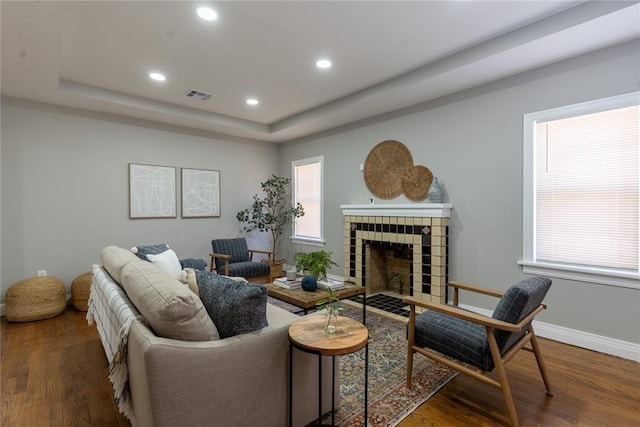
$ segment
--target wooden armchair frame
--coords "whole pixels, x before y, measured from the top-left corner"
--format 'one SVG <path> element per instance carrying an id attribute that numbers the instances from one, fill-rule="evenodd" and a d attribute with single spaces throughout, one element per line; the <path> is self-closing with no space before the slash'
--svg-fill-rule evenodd
<path id="1" fill-rule="evenodd" d="M 229 275 L 229 260 L 231 259 L 231 255 L 218 253 L 210 253 L 210 271 L 212 272 L 216 269 L 215 264 L 215 259 L 218 258 L 224 260 L 224 273 L 218 272 L 216 273 L 220 274 Z M 253 249 L 249 249 L 249 260 L 253 261 L 254 254 L 258 254 L 267 255 L 267 259 L 260 260 L 262 262 L 271 264 L 273 257 L 273 251 Z M 270 275 L 265 276 L 260 276 L 252 278 L 254 280 L 270 280 Z"/>
<path id="2" fill-rule="evenodd" d="M 533 327 L 531 323 L 537 314 L 546 308 L 546 304 L 541 304 L 517 324 L 510 323 L 498 320 L 479 314 L 457 308 L 459 301 L 459 289 L 500 298 L 504 294 L 494 290 L 456 281 L 451 281 L 447 284 L 454 289 L 453 298 L 453 306 L 423 301 L 415 297 L 405 297 L 404 302 L 410 305 L 410 315 L 408 328 L 407 387 L 411 387 L 413 362 L 413 354 L 417 352 L 440 363 L 487 384 L 499 388 L 502 392 L 510 423 L 514 426 L 519 426 L 517 414 L 504 366 L 522 348 L 534 352 L 535 356 L 548 396 L 553 396 L 551 386 Z M 467 366 L 447 358 L 426 348 L 415 346 L 415 333 L 416 307 L 420 307 L 486 326 L 487 338 L 498 379 L 497 381 L 485 375 L 485 371 Z M 494 333 L 494 329 L 515 332 L 526 332 L 521 338 L 501 356 Z M 531 348 L 524 346 L 531 342 Z"/>

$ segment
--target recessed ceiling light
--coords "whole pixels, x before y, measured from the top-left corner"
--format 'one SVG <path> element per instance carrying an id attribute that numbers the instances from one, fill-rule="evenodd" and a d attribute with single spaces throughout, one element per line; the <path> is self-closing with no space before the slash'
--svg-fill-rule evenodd
<path id="1" fill-rule="evenodd" d="M 211 8 L 207 7 L 200 7 L 196 9 L 196 11 L 197 15 L 202 19 L 208 21 L 212 21 L 216 20 L 218 16 L 216 11 Z"/>
<path id="2" fill-rule="evenodd" d="M 246 104 L 254 106 L 259 104 L 259 101 L 257 99 L 253 98 L 250 98 L 246 100 Z"/>
<path id="3" fill-rule="evenodd" d="M 325 69 L 330 68 L 332 65 L 331 61 L 326 59 L 321 59 L 316 61 L 316 65 L 318 68 Z"/>
<path id="4" fill-rule="evenodd" d="M 150 74 L 149 72 L 149 77 L 154 80 L 159 81 L 165 81 L 166 79 L 166 78 L 163 74 L 155 72 L 151 72 Z"/>

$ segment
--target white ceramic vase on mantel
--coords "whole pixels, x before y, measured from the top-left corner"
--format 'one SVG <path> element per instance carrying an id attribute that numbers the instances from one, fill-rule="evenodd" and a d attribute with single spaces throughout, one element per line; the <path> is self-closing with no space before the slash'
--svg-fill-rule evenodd
<path id="1" fill-rule="evenodd" d="M 438 177 L 433 177 L 431 185 L 428 191 L 428 201 L 432 203 L 443 203 L 443 191 L 441 187 L 439 182 Z"/>

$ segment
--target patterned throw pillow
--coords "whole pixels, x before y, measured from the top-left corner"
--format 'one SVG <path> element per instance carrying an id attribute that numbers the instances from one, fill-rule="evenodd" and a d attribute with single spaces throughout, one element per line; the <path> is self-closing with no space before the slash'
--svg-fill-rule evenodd
<path id="1" fill-rule="evenodd" d="M 254 331 L 268 326 L 266 314 L 267 294 L 267 289 L 264 285 L 248 282 L 240 282 L 227 277 L 210 272 L 195 270 L 200 298 L 219 333 L 221 338 L 225 338 Z"/>

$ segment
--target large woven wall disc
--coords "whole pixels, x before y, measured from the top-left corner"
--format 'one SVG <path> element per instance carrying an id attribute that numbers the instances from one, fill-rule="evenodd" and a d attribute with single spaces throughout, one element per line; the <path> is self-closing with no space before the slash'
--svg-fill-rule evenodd
<path id="1" fill-rule="evenodd" d="M 409 200 L 416 201 L 425 200 L 428 195 L 428 191 L 431 185 L 433 177 L 432 173 L 426 166 L 414 166 L 406 171 L 402 181 L 402 189 L 405 195 Z"/>
<path id="2" fill-rule="evenodd" d="M 366 159 L 364 166 L 364 176 L 365 182 L 369 190 L 376 196 L 382 199 L 392 199 L 402 194 L 402 181 L 406 171 L 413 166 L 413 160 L 410 152 L 401 142 L 393 140 L 387 140 L 378 144 L 371 150 Z"/>

